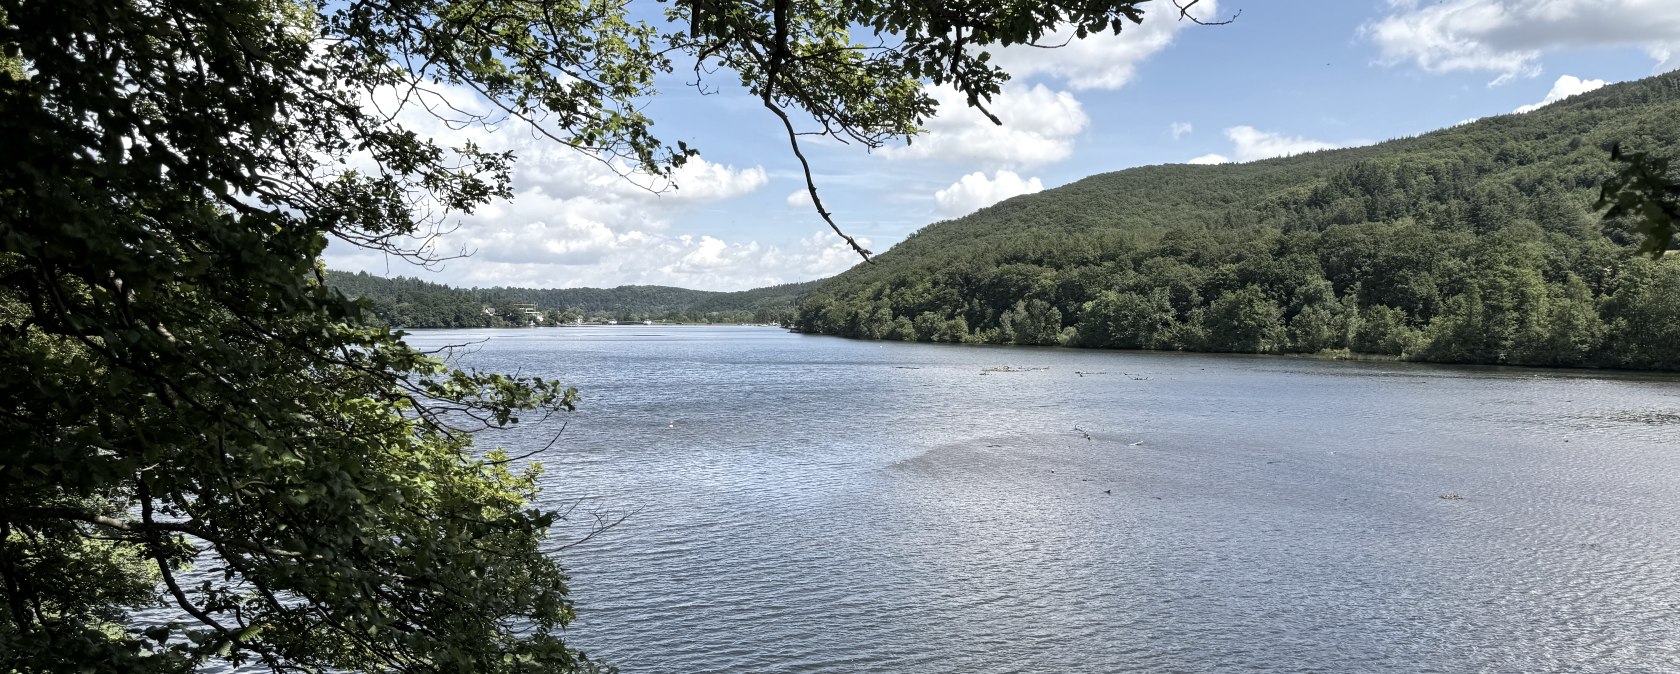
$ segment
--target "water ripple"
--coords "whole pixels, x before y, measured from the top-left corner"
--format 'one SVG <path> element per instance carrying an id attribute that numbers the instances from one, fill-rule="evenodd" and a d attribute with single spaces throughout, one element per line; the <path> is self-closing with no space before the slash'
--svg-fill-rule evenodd
<path id="1" fill-rule="evenodd" d="M 474 365 L 557 377 L 583 389 L 585 402 L 547 462 L 547 503 L 635 513 L 622 526 L 565 553 L 580 617 L 571 641 L 629 672 L 763 672 L 1404 671 L 1680 672 L 1680 454 L 1672 449 L 1680 389 L 1673 377 L 1285 359 L 852 342 L 754 329 L 662 329 L 658 339 L 604 330 L 504 330 L 469 357 Z M 533 429 L 484 440 L 518 448 L 551 438 Z M 427 332 L 413 341 L 453 342 L 460 334 Z"/>

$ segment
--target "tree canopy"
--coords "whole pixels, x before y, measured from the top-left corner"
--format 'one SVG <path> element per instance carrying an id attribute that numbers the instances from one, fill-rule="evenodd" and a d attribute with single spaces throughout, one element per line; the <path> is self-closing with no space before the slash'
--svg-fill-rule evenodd
<path id="1" fill-rule="evenodd" d="M 522 122 L 556 142 L 638 172 L 664 176 L 695 150 L 659 141 L 641 107 L 659 75 L 680 67 L 737 77 L 789 131 L 827 133 L 871 146 L 913 134 L 935 109 L 923 81 L 949 83 L 982 108 L 1008 75 L 989 62 L 987 47 L 1033 41 L 1053 30 L 1118 31 L 1142 19 L 1144 0 L 1070 0 L 1044 3 L 688 0 L 665 4 L 665 22 L 638 20 L 626 3 L 531 0 L 0 0 L 0 363 L 0 595 L 0 670 L 182 671 L 216 660 L 278 671 L 570 671 L 594 666 L 559 637 L 574 613 L 548 531 L 560 515 L 532 507 L 537 466 L 472 447 L 469 430 L 572 409 L 577 393 L 556 382 L 452 369 L 369 319 L 368 307 L 329 286 L 318 260 L 329 238 L 427 260 L 426 239 L 448 216 L 508 195 L 512 156 L 415 135 L 375 100 L 421 106 L 432 87 L 466 87 L 490 103 L 492 115 L 433 108 L 454 122 Z M 127 612 L 163 603 L 182 615 L 170 624 L 134 625 Z M 1057 319 L 1030 305 L 1020 325 L 1037 331 Z"/>

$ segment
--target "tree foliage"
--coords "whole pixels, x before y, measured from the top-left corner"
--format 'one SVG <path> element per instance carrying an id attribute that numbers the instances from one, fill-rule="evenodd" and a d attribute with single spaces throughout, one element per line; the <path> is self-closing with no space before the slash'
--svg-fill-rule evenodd
<path id="1" fill-rule="evenodd" d="M 455 328 L 524 326 L 527 322 L 514 305 L 529 304 L 544 312 L 546 324 L 613 320 L 638 322 L 648 320 L 693 323 L 792 323 L 797 305 L 817 284 L 813 281 L 731 292 L 702 291 L 663 286 L 622 286 L 608 289 L 594 288 L 539 289 L 508 287 L 458 289 L 413 278 L 381 278 L 364 273 L 328 272 L 327 283 L 351 297 L 367 300 L 372 316 L 386 325 L 402 328 Z"/>
<path id="2" fill-rule="evenodd" d="M 799 327 L 810 332 L 864 337 L 881 321 L 942 325 L 960 319 L 967 332 L 918 330 L 918 340 L 1028 343 L 1014 337 L 1022 303 L 1043 302 L 1060 313 L 1061 328 L 1077 331 L 1070 344 L 1095 347 L 1274 353 L 1356 352 L 1444 362 L 1680 369 L 1680 354 L 1671 347 L 1676 299 L 1667 291 L 1680 277 L 1680 266 L 1652 255 L 1670 247 L 1675 176 L 1657 154 L 1680 144 L 1680 74 L 1671 73 L 1578 96 L 1526 114 L 1491 118 L 1428 134 L 1374 145 L 1235 165 L 1145 167 L 1087 178 L 1057 189 L 1015 198 L 958 219 L 927 226 L 887 253 L 819 285 L 801 309 Z"/>
<path id="3" fill-rule="evenodd" d="M 1629 216 L 1644 239 L 1638 251 L 1659 259 L 1672 245 L 1676 228 L 1680 226 L 1680 182 L 1671 173 L 1668 159 L 1645 152 L 1624 152 L 1618 143 L 1612 148 L 1611 159 L 1626 165 L 1603 184 L 1595 209 L 1604 209 L 1609 218 Z"/>
<path id="4" fill-rule="evenodd" d="M 512 157 L 466 144 L 446 147 L 399 124 L 400 110 L 420 105 L 453 124 L 517 124 L 630 172 L 665 176 L 694 150 L 660 142 L 642 108 L 657 75 L 690 65 L 699 79 L 720 65 L 759 97 L 797 145 L 795 116 L 818 132 L 872 145 L 914 134 L 935 108 L 919 80 L 950 83 L 981 108 L 1008 75 L 990 63 L 987 46 L 1030 42 L 1058 28 L 1117 31 L 1141 18 L 1142 0 L 1043 3 L 671 2 L 666 25 L 636 20 L 625 3 L 524 0 L 0 0 L 0 363 L 0 433 L 8 439 L 0 459 L 0 671 L 182 671 L 216 661 L 280 671 L 573 671 L 593 666 L 559 637 L 574 614 L 548 532 L 559 514 L 532 507 L 538 467 L 472 448 L 468 431 L 573 408 L 576 392 L 552 381 L 456 370 L 408 347 L 368 309 L 328 283 L 318 260 L 329 238 L 423 261 L 437 259 L 428 239 L 448 217 L 507 195 Z M 971 334 L 962 315 L 899 322 L 878 334 L 944 339 Z M 1023 339 L 1042 342 L 1061 316 L 1029 301 Z M 472 90 L 494 111 L 486 115 L 446 106 L 445 88 Z M 162 603 L 181 616 L 168 624 L 135 625 L 127 612 Z"/>

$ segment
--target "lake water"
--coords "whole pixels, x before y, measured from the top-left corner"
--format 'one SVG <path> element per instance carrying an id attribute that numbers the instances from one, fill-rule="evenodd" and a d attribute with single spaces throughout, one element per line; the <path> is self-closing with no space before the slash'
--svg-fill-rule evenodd
<path id="1" fill-rule="evenodd" d="M 560 378 L 582 390 L 583 404 L 544 461 L 547 506 L 582 502 L 577 512 L 629 513 L 625 523 L 563 553 L 579 615 L 569 641 L 627 672 L 904 672 L 908 673 L 1185 671 L 1680 672 L 1680 380 L 1665 376 L 1245 357 L 867 342 L 790 334 L 772 328 L 604 328 L 418 332 L 408 340 L 419 347 L 488 339 L 460 357 L 467 365 Z M 560 421 L 481 436 L 481 443 L 519 448 L 549 441 Z"/>

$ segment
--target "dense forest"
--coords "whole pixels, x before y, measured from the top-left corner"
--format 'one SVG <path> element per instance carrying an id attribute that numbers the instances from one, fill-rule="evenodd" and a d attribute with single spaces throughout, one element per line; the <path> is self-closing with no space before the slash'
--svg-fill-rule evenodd
<path id="1" fill-rule="evenodd" d="M 503 287 L 458 289 L 409 277 L 387 278 L 368 274 L 328 271 L 328 283 L 353 298 L 366 299 L 379 320 L 394 327 L 425 328 L 507 327 L 529 325 L 534 318 L 545 324 L 595 323 L 611 321 L 638 322 L 645 320 L 692 323 L 792 323 L 797 303 L 816 287 L 816 282 L 789 284 L 736 292 L 713 292 L 662 286 L 624 286 L 613 288 L 532 289 Z M 535 305 L 539 314 L 532 316 L 518 305 Z"/>
<path id="2" fill-rule="evenodd" d="M 1680 369 L 1680 265 L 1635 255 L 1634 224 L 1593 212 L 1601 183 L 1617 170 L 1610 160 L 1612 146 L 1671 155 L 1680 137 L 1680 72 L 1583 94 L 1529 113 L 1488 118 L 1413 138 L 1244 164 L 1151 166 L 1091 177 L 1060 188 L 1015 198 L 959 219 L 929 225 L 877 259 L 823 283 L 802 305 L 798 325 L 803 331 L 860 338 L 1255 353 L 1362 353 L 1441 362 Z"/>

